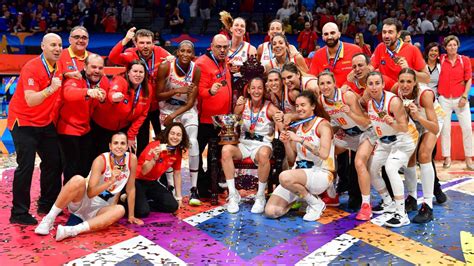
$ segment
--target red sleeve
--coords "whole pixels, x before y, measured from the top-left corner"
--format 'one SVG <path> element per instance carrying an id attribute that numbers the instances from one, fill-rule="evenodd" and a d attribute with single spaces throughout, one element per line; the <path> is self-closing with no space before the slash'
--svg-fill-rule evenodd
<path id="1" fill-rule="evenodd" d="M 303 31 L 301 31 L 298 36 L 297 41 L 299 45 L 301 45 L 302 39 Z"/>
<path id="2" fill-rule="evenodd" d="M 130 126 L 130 127 L 127 133 L 128 139 L 135 139 L 136 135 L 137 135 L 139 130 L 147 116 L 149 110 L 150 104 L 150 98 L 148 98 L 148 99 L 146 102 L 146 106 L 143 108 L 141 113 L 138 118 L 135 119 Z M 140 98 L 142 98 L 141 95 Z"/>
<path id="3" fill-rule="evenodd" d="M 415 46 L 412 47 L 414 56 L 412 57 L 413 59 L 413 68 L 418 71 L 422 71 L 425 68 L 426 64 L 426 63 L 422 55 L 420 50 Z"/>
<path id="4" fill-rule="evenodd" d="M 396 82 L 396 81 L 389 77 L 385 75 L 383 75 L 383 79 L 384 79 L 385 86 L 384 90 L 389 91 L 391 91 L 391 89 L 394 85 Z"/>
<path id="5" fill-rule="evenodd" d="M 319 66 L 318 61 L 317 63 L 318 57 L 317 51 L 316 53 L 313 57 L 311 61 L 311 63 L 309 73 L 316 76 L 320 73 Z"/>
<path id="6" fill-rule="evenodd" d="M 212 86 L 212 75 L 211 75 L 206 71 L 203 70 L 207 69 L 206 70 L 208 69 L 208 67 L 202 66 L 200 61 L 195 64 L 201 69 L 201 74 L 200 81 L 198 87 L 199 93 L 199 97 L 204 98 L 208 98 L 212 96 L 209 92 L 209 90 Z"/>
<path id="7" fill-rule="evenodd" d="M 27 68 L 24 68 L 21 72 L 20 78 L 24 88 L 24 91 L 31 90 L 36 92 L 41 90 L 40 85 L 40 79 L 37 74 L 37 70 L 33 68 L 29 67 L 34 64 L 29 64 Z"/>
<path id="8" fill-rule="evenodd" d="M 160 143 L 159 141 L 154 141 L 149 144 L 148 144 L 142 153 L 142 154 L 144 157 L 144 161 L 150 161 L 155 156 L 150 151 L 161 144 Z"/>
<path id="9" fill-rule="evenodd" d="M 464 80 L 467 81 L 472 78 L 472 71 L 471 62 L 470 58 L 466 56 L 462 56 L 461 60 L 462 59 L 464 63 Z"/>
<path id="10" fill-rule="evenodd" d="M 174 171 L 178 171 L 181 170 L 182 153 L 182 151 L 181 151 L 177 153 L 175 162 L 174 162 L 172 167 Z"/>
<path id="11" fill-rule="evenodd" d="M 83 85 L 82 79 L 80 80 L 73 78 L 68 78 L 64 84 L 63 89 L 64 100 L 69 101 L 77 101 L 84 100 L 87 95 L 87 89 Z"/>
<path id="12" fill-rule="evenodd" d="M 374 68 L 376 71 L 379 67 L 380 63 L 380 56 L 381 58 L 380 52 L 382 49 L 381 50 L 381 45 L 378 45 L 375 50 L 373 54 L 372 55 L 371 60 L 371 64 Z"/>
<path id="13" fill-rule="evenodd" d="M 168 51 L 159 46 L 155 46 L 155 50 L 157 53 L 157 57 L 160 61 L 160 64 L 162 60 L 160 59 L 163 59 L 168 56 L 171 55 Z"/>
<path id="14" fill-rule="evenodd" d="M 113 103 L 112 99 L 112 95 L 117 92 L 121 92 L 124 94 L 126 94 L 126 89 L 127 87 L 126 80 L 120 76 L 115 76 L 110 83 L 109 89 L 107 95 L 109 102 Z"/>
<path id="15" fill-rule="evenodd" d="M 122 54 L 124 47 L 121 42 L 120 40 L 112 49 L 110 52 L 108 57 L 111 62 L 115 64 L 122 65 L 126 65 L 134 60 L 136 56 L 128 49 L 124 52 Z"/>

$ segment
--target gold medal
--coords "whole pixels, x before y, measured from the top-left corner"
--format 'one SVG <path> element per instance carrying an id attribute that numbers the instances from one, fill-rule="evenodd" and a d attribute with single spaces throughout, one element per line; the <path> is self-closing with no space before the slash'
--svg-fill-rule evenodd
<path id="1" fill-rule="evenodd" d="M 383 119 L 387 114 L 385 111 L 381 111 L 377 113 L 379 117 L 379 118 Z"/>
<path id="2" fill-rule="evenodd" d="M 339 109 L 343 107 L 343 103 L 341 101 L 338 101 L 334 102 L 334 105 L 336 109 Z"/>

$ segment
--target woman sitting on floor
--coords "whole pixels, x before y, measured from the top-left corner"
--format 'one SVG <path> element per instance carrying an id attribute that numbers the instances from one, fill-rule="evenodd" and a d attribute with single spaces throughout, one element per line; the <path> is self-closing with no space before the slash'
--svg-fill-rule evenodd
<path id="1" fill-rule="evenodd" d="M 128 204 L 129 211 L 128 216 L 128 222 L 141 225 L 143 221 L 134 217 L 135 193 L 135 176 L 137 163 L 137 159 L 135 155 L 127 152 L 128 145 L 126 133 L 119 132 L 114 134 L 109 145 L 110 152 L 103 153 L 94 160 L 91 171 L 87 179 L 79 175 L 73 176 L 62 189 L 56 201 L 49 212 L 35 229 L 35 233 L 41 235 L 48 235 L 54 224 L 55 219 L 60 212 L 67 206 L 70 212 L 82 220 L 82 222 L 74 226 L 66 226 L 58 225 L 56 236 L 56 241 L 60 241 L 66 238 L 75 236 L 84 232 L 100 230 L 111 225 L 124 216 L 125 210 L 123 206 L 116 204 L 121 190 L 126 186 L 126 191 L 129 199 Z"/>
<path id="2" fill-rule="evenodd" d="M 296 133 L 289 130 L 282 132 L 280 139 L 284 144 L 287 157 L 290 164 L 296 163 L 296 169 L 288 170 L 281 173 L 279 177 L 280 184 L 275 190 L 268 202 L 265 209 L 266 216 L 273 218 L 277 218 L 286 214 L 294 202 L 300 197 L 304 199 L 308 204 L 303 220 L 314 221 L 319 219 L 325 208 L 324 202 L 316 196 L 327 190 L 333 182 L 335 168 L 334 161 L 334 151 L 333 134 L 329 120 L 329 116 L 318 102 L 316 96 L 310 91 L 304 91 L 296 99 L 296 110 L 299 116 L 299 122 L 291 124 L 296 127 Z"/>

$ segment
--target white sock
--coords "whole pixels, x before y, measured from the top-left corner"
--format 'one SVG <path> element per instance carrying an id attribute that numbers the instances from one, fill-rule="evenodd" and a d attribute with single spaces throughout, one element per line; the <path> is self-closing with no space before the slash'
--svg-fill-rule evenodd
<path id="1" fill-rule="evenodd" d="M 53 219 L 55 219 L 59 214 L 60 212 L 61 214 L 62 209 L 58 208 L 54 203 L 50 210 L 48 214 L 46 215 L 52 218 Z"/>
<path id="2" fill-rule="evenodd" d="M 198 175 L 199 160 L 199 156 L 190 156 L 189 159 L 189 165 L 191 180 L 192 187 L 197 187 Z"/>
<path id="3" fill-rule="evenodd" d="M 417 199 L 417 184 L 416 167 L 414 166 L 412 167 L 408 167 L 404 169 L 405 183 L 405 185 L 407 189 L 407 193 L 414 198 Z"/>
<path id="4" fill-rule="evenodd" d="M 229 195 L 236 194 L 237 192 L 236 188 L 235 187 L 235 179 L 230 179 L 226 180 L 226 182 L 228 187 L 229 193 Z"/>
<path id="5" fill-rule="evenodd" d="M 433 199 L 434 181 L 434 170 L 431 162 L 423 164 L 420 164 L 421 174 L 421 178 L 422 188 L 423 192 L 424 202 L 430 206 L 430 208 L 433 208 L 432 197 Z"/>
<path id="6" fill-rule="evenodd" d="M 86 232 L 90 230 L 90 227 L 87 221 L 85 221 L 77 225 L 73 226 L 73 229 L 74 231 L 77 235 L 81 233 Z"/>
<path id="7" fill-rule="evenodd" d="M 304 199 L 308 204 L 309 205 L 316 205 L 318 202 L 317 198 L 310 193 L 306 193 L 308 194 L 304 197 Z"/>
<path id="8" fill-rule="evenodd" d="M 392 201 L 392 199 L 389 193 L 387 192 L 382 193 L 380 194 L 384 203 L 386 204 L 390 204 Z"/>
<path id="9" fill-rule="evenodd" d="M 174 182 L 173 173 L 172 171 L 170 172 L 169 173 L 167 169 L 166 175 L 168 186 L 173 186 L 174 188 Z"/>
<path id="10" fill-rule="evenodd" d="M 370 194 L 368 195 L 363 195 L 362 193 L 362 203 L 366 203 L 370 204 Z"/>
<path id="11" fill-rule="evenodd" d="M 264 196 L 265 194 L 265 192 L 267 185 L 266 181 L 265 183 L 258 181 L 258 185 L 257 196 Z"/>
<path id="12" fill-rule="evenodd" d="M 396 210 L 396 212 L 400 214 L 404 214 L 405 212 L 405 207 L 404 202 L 405 200 L 403 199 L 401 200 L 395 200 Z"/>

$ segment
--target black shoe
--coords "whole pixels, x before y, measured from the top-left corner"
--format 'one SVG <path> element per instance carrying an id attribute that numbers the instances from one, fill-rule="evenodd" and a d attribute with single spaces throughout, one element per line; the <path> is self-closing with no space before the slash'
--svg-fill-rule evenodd
<path id="1" fill-rule="evenodd" d="M 424 202 L 421 206 L 420 210 L 419 210 L 417 215 L 413 218 L 413 222 L 416 223 L 427 223 L 433 220 L 433 210 L 425 203 Z"/>
<path id="2" fill-rule="evenodd" d="M 435 187 L 434 191 L 434 195 L 438 204 L 442 204 L 446 202 L 447 201 L 447 197 L 445 193 L 442 191 L 440 187 Z"/>
<path id="3" fill-rule="evenodd" d="M 190 196 L 189 205 L 194 206 L 200 206 L 201 204 L 201 202 L 196 187 L 192 187 L 190 191 Z"/>
<path id="4" fill-rule="evenodd" d="M 359 199 L 355 197 L 351 197 L 351 195 L 348 200 L 348 208 L 354 210 L 359 209 L 361 206 L 362 202 L 360 198 Z"/>
<path id="5" fill-rule="evenodd" d="M 33 216 L 28 213 L 25 214 L 12 216 L 11 216 L 9 220 L 11 224 L 15 224 L 30 225 L 34 225 L 38 224 L 38 222 Z"/>
<path id="6" fill-rule="evenodd" d="M 413 197 L 410 194 L 405 200 L 405 211 L 408 212 L 412 211 L 416 211 L 418 210 L 417 205 L 417 200 Z"/>
<path id="7" fill-rule="evenodd" d="M 39 207 L 38 205 L 37 213 L 40 214 L 48 214 L 52 206 L 40 205 Z"/>

